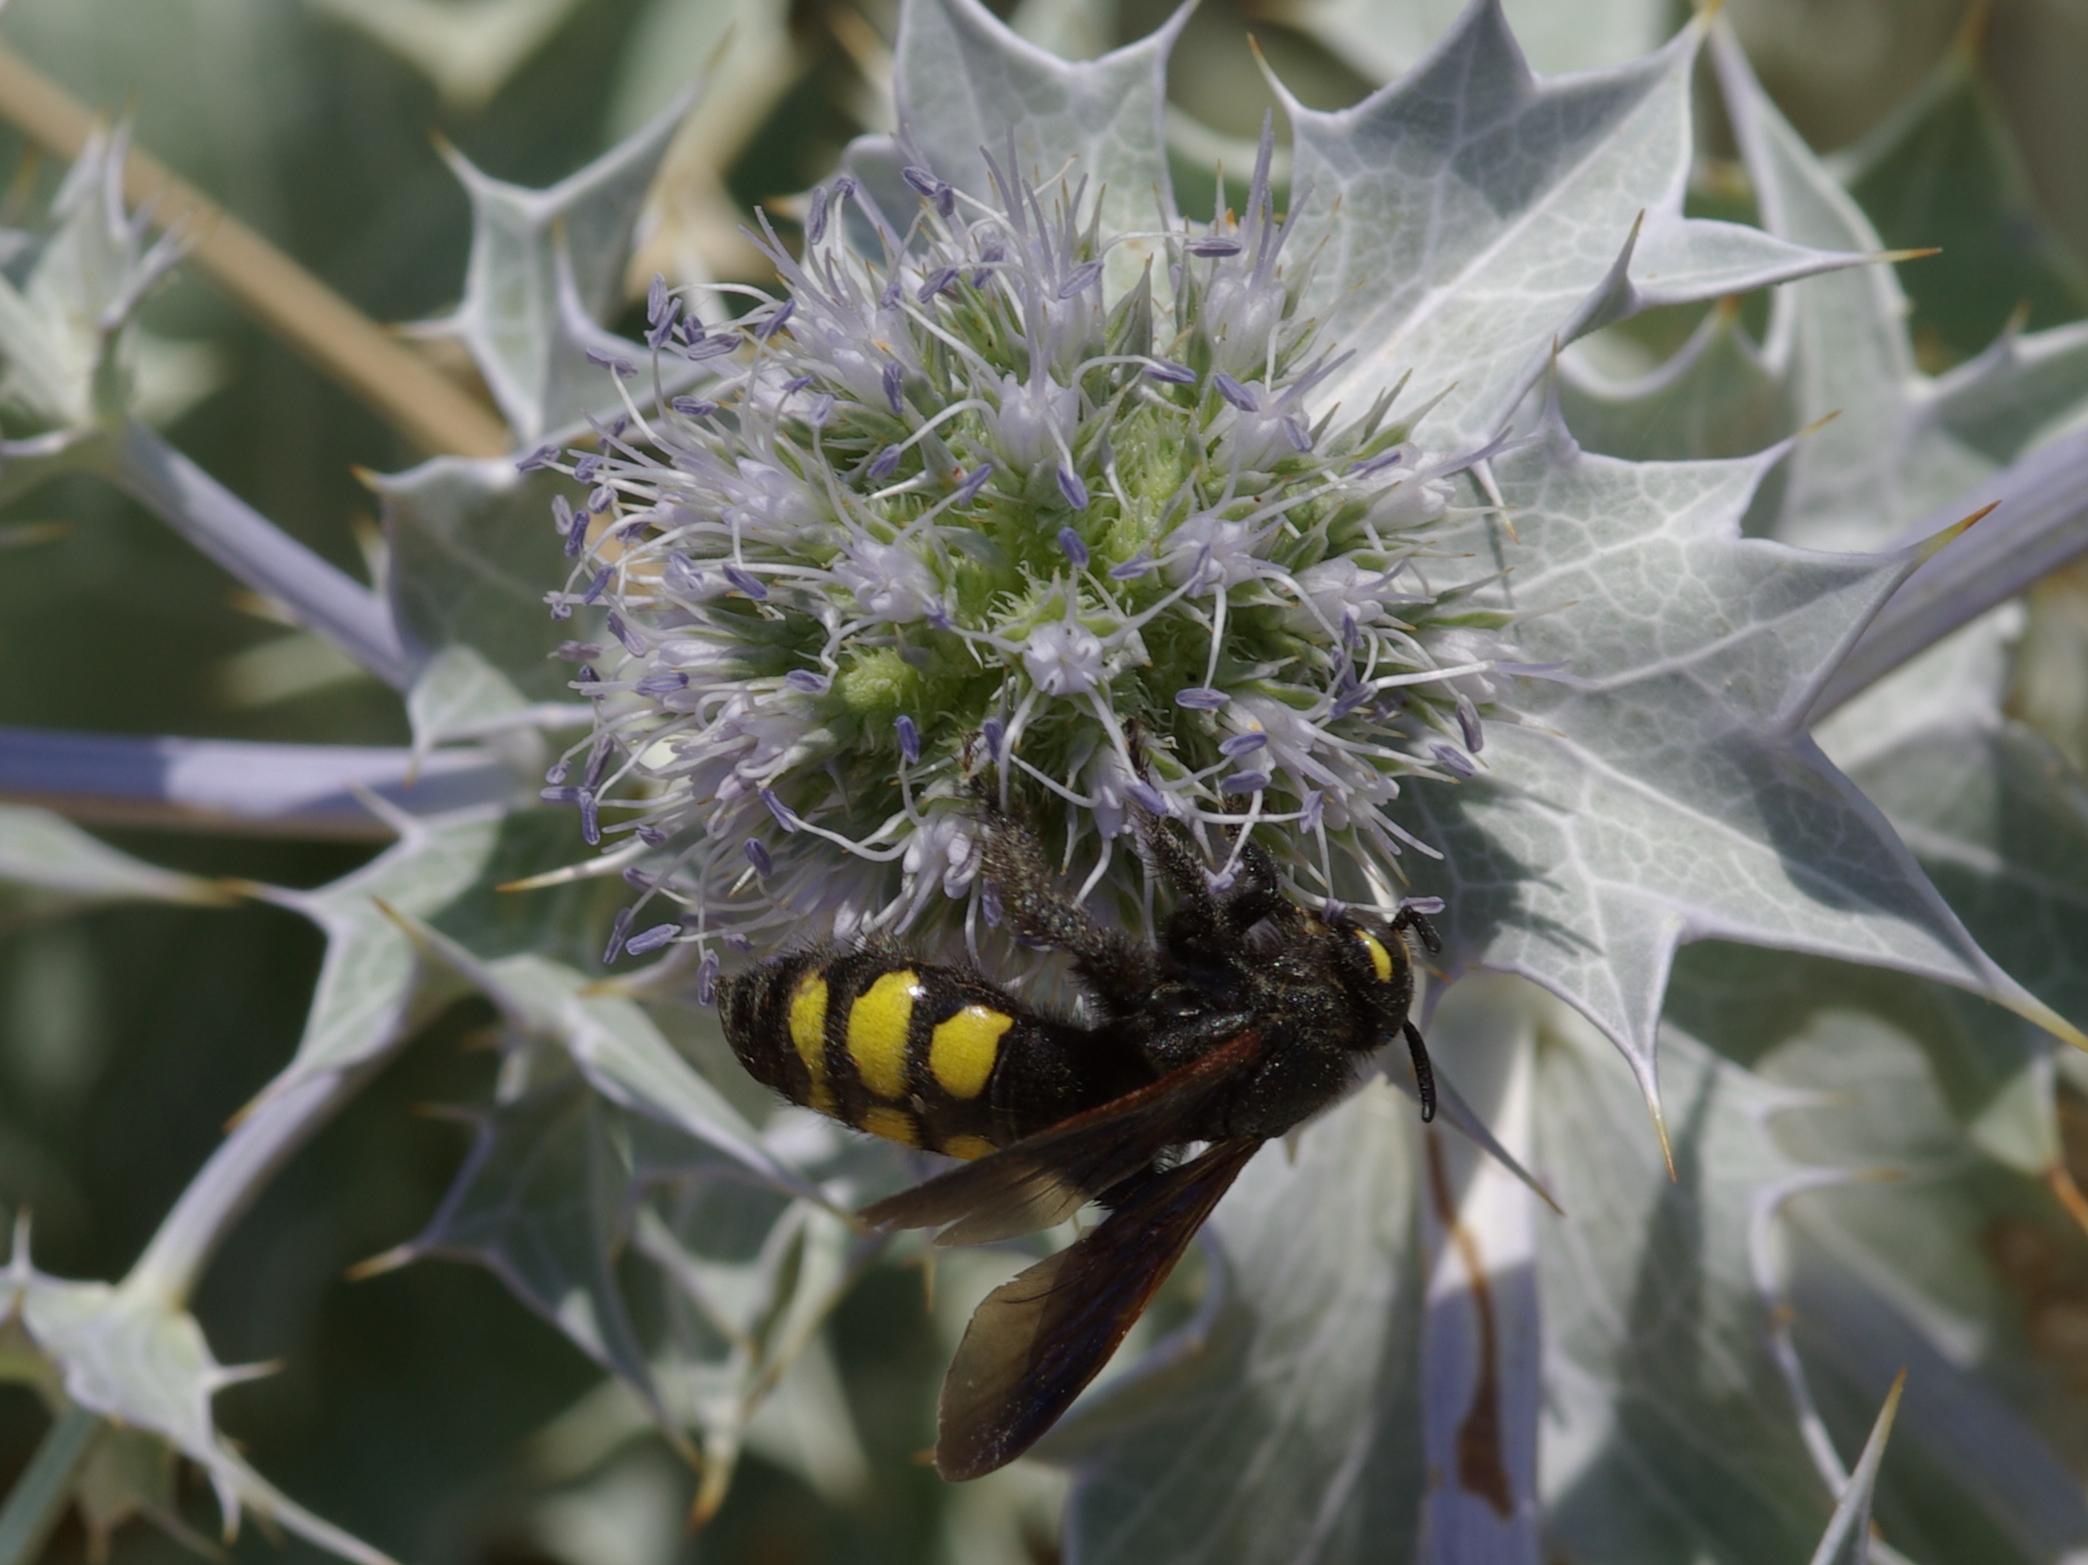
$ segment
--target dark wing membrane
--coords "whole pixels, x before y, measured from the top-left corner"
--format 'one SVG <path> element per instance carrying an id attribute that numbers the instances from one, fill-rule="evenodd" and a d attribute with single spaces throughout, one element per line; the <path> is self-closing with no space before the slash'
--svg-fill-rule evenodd
<path id="1" fill-rule="evenodd" d="M 1065 1221 L 1090 1200 L 1150 1166 L 1162 1150 L 1193 1138 L 1182 1126 L 1207 1097 L 1257 1060 L 1263 1047 L 1261 1032 L 1250 1029 L 1153 1083 L 1081 1113 L 975 1161 L 957 1167 L 863 1209 L 859 1216 L 872 1225 L 891 1228 L 952 1225 L 936 1238 L 938 1243 L 982 1243 L 1027 1233 Z"/>
<path id="2" fill-rule="evenodd" d="M 1051 1426 L 1107 1362 L 1216 1204 L 1262 1142 L 1249 1137 L 1216 1142 L 1188 1164 L 1144 1176 L 1103 1224 L 1071 1246 L 1022 1272 L 990 1294 L 973 1315 L 946 1378 L 941 1397 L 936 1465 L 943 1478 L 962 1481 L 994 1471 L 1022 1453 Z"/>

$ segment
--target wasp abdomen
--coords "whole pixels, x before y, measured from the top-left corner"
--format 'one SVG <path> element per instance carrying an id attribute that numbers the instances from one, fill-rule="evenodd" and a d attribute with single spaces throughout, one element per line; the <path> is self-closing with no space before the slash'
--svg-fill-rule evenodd
<path id="1" fill-rule="evenodd" d="M 1137 1084 L 1144 1074 L 1125 1050 L 1101 1050 L 1090 1034 L 1037 1016 L 977 977 L 884 951 L 818 949 L 773 960 L 721 984 L 720 1003 L 727 1040 L 750 1073 L 794 1102 L 886 1139 L 971 1159 Z M 1116 1058 L 1098 1070 L 1092 1058 L 1103 1051 Z"/>

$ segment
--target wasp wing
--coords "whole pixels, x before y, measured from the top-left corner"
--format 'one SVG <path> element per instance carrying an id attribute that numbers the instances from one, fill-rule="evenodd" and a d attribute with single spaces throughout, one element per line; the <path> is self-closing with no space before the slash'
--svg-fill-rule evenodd
<path id="1" fill-rule="evenodd" d="M 1251 1137 L 1216 1142 L 1187 1164 L 1142 1176 L 1107 1221 L 1072 1245 L 1027 1269 L 989 1295 L 973 1315 L 948 1372 L 941 1395 L 936 1465 L 943 1478 L 962 1481 L 995 1470 L 1022 1453 L 1054 1423 L 1105 1364 L 1261 1141 Z"/>
<path id="2" fill-rule="evenodd" d="M 1261 1032 L 1248 1028 L 1201 1057 L 1152 1083 L 1073 1116 L 973 1162 L 966 1163 L 861 1210 L 865 1222 L 887 1228 L 950 1226 L 936 1238 L 940 1244 L 985 1243 L 1062 1223 L 1100 1194 L 1149 1168 L 1164 1150 L 1194 1137 L 1182 1125 L 1208 1098 L 1258 1059 L 1264 1046 Z"/>

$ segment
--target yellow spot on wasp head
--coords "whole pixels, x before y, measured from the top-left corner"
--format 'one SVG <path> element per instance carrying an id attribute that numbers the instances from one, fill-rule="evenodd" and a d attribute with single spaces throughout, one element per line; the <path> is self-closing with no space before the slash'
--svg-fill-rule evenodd
<path id="1" fill-rule="evenodd" d="M 903 1110 L 882 1106 L 872 1106 L 865 1109 L 858 1128 L 882 1138 L 908 1146 L 920 1145 L 918 1129 L 912 1116 Z"/>
<path id="2" fill-rule="evenodd" d="M 1353 931 L 1357 939 L 1362 943 L 1369 955 L 1378 981 L 1390 982 L 1393 972 L 1393 963 L 1391 955 L 1385 946 L 1371 931 L 1359 927 Z"/>
<path id="3" fill-rule="evenodd" d="M 896 1100 L 906 1089 L 906 1042 L 914 1004 L 922 989 L 917 974 L 909 968 L 884 973 L 853 1002 L 848 1014 L 847 1047 L 863 1086 L 876 1097 Z"/>
<path id="4" fill-rule="evenodd" d="M 1014 1024 L 1011 1015 L 980 1004 L 965 1007 L 934 1027 L 930 1045 L 930 1069 L 936 1081 L 952 1098 L 973 1099 L 985 1088 L 996 1061 L 1000 1037 Z"/>
<path id="5" fill-rule="evenodd" d="M 984 1137 L 968 1134 L 961 1134 L 946 1138 L 937 1149 L 950 1157 L 968 1161 L 977 1159 L 995 1150 L 994 1145 Z"/>

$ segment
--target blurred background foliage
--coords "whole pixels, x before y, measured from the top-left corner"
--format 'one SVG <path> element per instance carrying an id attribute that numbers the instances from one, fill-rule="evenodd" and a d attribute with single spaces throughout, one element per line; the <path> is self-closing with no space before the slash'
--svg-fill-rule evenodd
<path id="1" fill-rule="evenodd" d="M 416 1562 L 637 1564 L 674 1559 L 1052 1559 L 1051 1478 L 1026 1472 L 949 1492 L 912 1458 L 928 1442 L 943 1350 L 919 1310 L 917 1273 L 874 1272 L 840 1310 L 834 1356 L 854 1426 L 794 1470 L 754 1454 L 706 1531 L 684 1529 L 695 1477 L 639 1420 L 601 1396 L 597 1372 L 483 1269 L 435 1262 L 346 1282 L 348 1267 L 421 1231 L 458 1170 L 468 1133 L 415 1107 L 484 1100 L 494 1063 L 472 1045 L 488 1014 L 468 1004 L 446 1015 L 270 1186 L 211 1270 L 195 1309 L 224 1362 L 283 1359 L 283 1371 L 226 1393 L 219 1415 L 284 1488 L 348 1529 Z M 441 142 L 493 176 L 530 187 L 553 183 L 671 104 L 722 46 L 726 63 L 671 154 L 632 277 L 627 330 L 650 272 L 758 275 L 738 225 L 755 203 L 790 199 L 831 168 L 850 136 L 886 118 L 891 6 L 870 0 L 14 0 L 0 17 L 0 46 L 107 116 L 129 116 L 144 147 L 380 322 L 438 319 L 458 298 L 471 215 Z M 309 927 L 262 908 L 113 907 L 45 921 L 0 903 L 0 1210 L 34 1210 L 38 1265 L 63 1276 L 119 1276 L 243 1104 L 297 1040 L 322 946 Z M 1838 154 L 1886 243 L 1946 252 L 1902 271 L 1925 370 L 1973 355 L 2019 310 L 2036 327 L 2078 318 L 2088 306 L 2087 11 L 2075 0 L 1731 0 L 1727 8 L 1767 86 L 1816 146 Z M 100 483 L 55 482 L 0 511 L 0 723 L 119 732 L 398 745 L 407 738 L 397 700 L 311 638 L 284 628 L 175 536 Z M 374 499 L 356 471 L 400 471 L 423 455 L 190 267 L 150 303 L 145 371 L 163 432 L 202 467 L 322 555 L 359 573 L 374 534 Z M 1177 187 L 1191 211 L 1210 200 L 1214 160 L 1238 168 L 1270 97 L 1242 37 L 1250 28 L 1285 81 L 1316 106 L 1348 103 L 1425 44 L 1456 9 L 1450 0 L 1204 0 L 1175 58 Z M 311 887 L 336 879 L 372 851 L 366 844 L 225 839 L 106 821 L 113 840 L 155 863 Z M 1633 56 L 1671 33 L 1684 11 L 1666 0 L 1509 4 L 1539 69 L 1580 68 Z M 998 8 L 1063 53 L 1090 54 L 1160 23 L 1163 0 L 1029 0 Z M 6 224 L 40 210 L 62 166 L 2 127 Z M 27 1390 L 0 1387 L 0 1492 L 28 1460 L 45 1418 Z M 2077 651 L 2088 586 L 2077 573 L 2041 588 L 2041 633 Z M 132 1525 L 113 1541 L 119 1563 L 186 1557 L 164 1534 Z M 1611 348 L 1649 363 L 1692 323 L 1651 319 Z M 1702 170 L 1705 209 L 1745 208 L 1735 172 L 1714 157 Z M 249 1527 L 232 1558 L 316 1558 Z M 183 1515 L 211 1534 L 209 1497 L 188 1483 Z M 2051 712 L 2079 703 L 2077 668 L 2042 699 Z M 84 1558 L 90 1540 L 69 1526 L 49 1557 Z M 2082 729 L 2061 719 L 2050 736 L 2080 760 Z M 469 382 L 462 355 L 429 341 L 434 361 Z"/>

